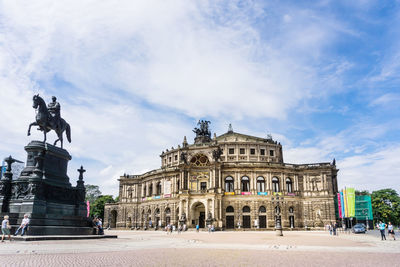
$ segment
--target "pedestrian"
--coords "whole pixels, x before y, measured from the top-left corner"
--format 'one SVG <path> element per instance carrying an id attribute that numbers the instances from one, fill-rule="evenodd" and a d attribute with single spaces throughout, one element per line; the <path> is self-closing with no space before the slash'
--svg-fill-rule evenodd
<path id="1" fill-rule="evenodd" d="M 328 225 L 328 229 L 331 236 L 333 231 L 332 227 L 332 223 Z"/>
<path id="2" fill-rule="evenodd" d="M 208 225 L 208 233 L 211 233 L 211 225 Z"/>
<path id="3" fill-rule="evenodd" d="M 197 224 L 196 227 L 196 231 L 199 232 L 199 224 Z"/>
<path id="4" fill-rule="evenodd" d="M 7 215 L 5 215 L 1 225 L 2 235 L 1 242 L 4 242 L 5 236 L 8 235 L 8 237 L 11 243 L 11 226 L 9 223 L 9 216 Z"/>
<path id="5" fill-rule="evenodd" d="M 391 222 L 389 222 L 387 227 L 388 229 L 388 235 L 392 236 L 394 240 L 396 240 L 395 238 L 395 234 L 393 224 L 392 226 Z"/>
<path id="6" fill-rule="evenodd" d="M 211 228 L 211 232 L 214 232 L 215 230 L 214 225 L 212 225 Z"/>
<path id="7" fill-rule="evenodd" d="M 333 235 L 337 235 L 337 223 L 335 223 L 332 227 Z"/>
<path id="8" fill-rule="evenodd" d="M 25 213 L 24 218 L 21 223 L 21 224 L 14 234 L 14 236 L 17 236 L 20 230 L 22 230 L 21 232 L 21 236 L 23 236 L 24 235 L 27 228 L 29 224 L 30 220 L 27 213 L 26 215 Z"/>
<path id="9" fill-rule="evenodd" d="M 174 225 L 176 224 L 172 225 L 172 232 L 175 232 L 176 230 L 176 226 Z"/>
<path id="10" fill-rule="evenodd" d="M 187 227 L 185 223 L 183 226 L 183 231 L 186 231 L 187 229 Z"/>
<path id="11" fill-rule="evenodd" d="M 381 221 L 380 221 L 378 225 L 378 227 L 380 231 L 381 235 L 381 240 L 383 240 L 381 241 L 386 240 L 385 232 L 386 224 Z"/>

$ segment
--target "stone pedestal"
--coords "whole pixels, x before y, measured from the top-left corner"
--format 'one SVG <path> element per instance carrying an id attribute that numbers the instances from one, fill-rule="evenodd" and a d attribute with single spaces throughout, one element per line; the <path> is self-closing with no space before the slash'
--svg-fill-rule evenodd
<path id="1" fill-rule="evenodd" d="M 29 214 L 30 219 L 30 223 L 28 231 L 28 235 L 79 235 L 92 234 L 91 222 L 86 216 L 85 189 L 83 185 L 83 178 L 81 174 L 77 187 L 72 187 L 67 174 L 68 161 L 72 159 L 68 152 L 64 149 L 45 143 L 38 141 L 32 141 L 24 148 L 27 152 L 27 157 L 26 166 L 23 170 L 18 178 L 10 181 L 10 190 L 4 194 L 0 192 L 0 198 L 6 199 L 2 207 L 2 216 L 7 213 L 10 217 L 10 223 L 16 227 L 20 224 L 23 218 L 24 214 Z"/>

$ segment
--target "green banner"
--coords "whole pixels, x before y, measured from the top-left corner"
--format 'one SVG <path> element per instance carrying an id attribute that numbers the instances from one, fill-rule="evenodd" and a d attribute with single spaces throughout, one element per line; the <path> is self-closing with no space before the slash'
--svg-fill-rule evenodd
<path id="1" fill-rule="evenodd" d="M 355 215 L 356 219 L 359 220 L 367 220 L 365 219 L 372 220 L 373 218 L 372 207 L 371 200 L 371 196 L 367 195 L 362 195 L 360 196 L 356 196 Z"/>
<path id="2" fill-rule="evenodd" d="M 348 213 L 348 217 L 355 217 L 355 189 L 353 188 L 346 188 L 347 208 Z"/>

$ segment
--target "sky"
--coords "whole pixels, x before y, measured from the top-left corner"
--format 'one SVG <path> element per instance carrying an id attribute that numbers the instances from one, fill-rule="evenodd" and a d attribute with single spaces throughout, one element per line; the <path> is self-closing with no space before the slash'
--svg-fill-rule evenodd
<path id="1" fill-rule="evenodd" d="M 262 137 L 270 134 L 283 145 L 284 162 L 291 163 L 330 162 L 336 158 L 339 188 L 348 187 L 371 191 L 391 187 L 400 192 L 400 89 L 400 1 L 339 0 L 331 1 L 195 1 L 179 0 L 150 1 L 4 1 L 0 2 L 0 133 L 0 157 L 11 155 L 26 162 L 24 146 L 32 140 L 42 140 L 42 133 L 33 128 L 31 137 L 26 136 L 28 126 L 36 116 L 31 102 L 34 94 L 39 94 L 48 102 L 56 95 L 61 105 L 61 115 L 72 127 L 72 142 L 63 146 L 72 154 L 68 174 L 73 185 L 78 178 L 77 170 L 82 164 L 87 171 L 84 176 L 86 184 L 99 185 L 103 194 L 118 195 L 118 178 L 125 173 L 138 174 L 161 167 L 160 152 L 182 143 L 184 135 L 193 144 L 193 129 L 199 119 L 211 120 L 211 133 L 224 134 L 230 122 L 235 132 Z M 47 136 L 50 143 L 57 138 L 53 131 Z"/>

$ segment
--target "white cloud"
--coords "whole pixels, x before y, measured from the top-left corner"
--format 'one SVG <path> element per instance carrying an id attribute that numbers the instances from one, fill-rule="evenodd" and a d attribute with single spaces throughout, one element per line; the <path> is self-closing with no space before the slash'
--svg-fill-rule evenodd
<path id="1" fill-rule="evenodd" d="M 0 144 L 0 152 L 25 157 L 22 147 L 31 139 L 25 136 L 28 123 L 34 120 L 34 111 L 31 107 L 33 94 L 39 92 L 47 101 L 53 93 L 58 96 L 62 106 L 62 115 L 72 126 L 72 144 L 65 145 L 73 157 L 70 167 L 70 181 L 77 179 L 76 169 L 84 162 L 86 182 L 101 185 L 103 193 L 117 193 L 117 178 L 125 172 L 136 173 L 160 166 L 159 153 L 164 149 L 182 142 L 183 135 L 189 135 L 198 117 L 212 117 L 221 122 L 270 118 L 282 121 L 299 105 L 312 98 L 330 94 L 330 87 L 341 85 L 341 74 L 353 66 L 348 61 L 332 58 L 326 51 L 342 34 L 357 35 L 349 27 L 332 16 L 325 16 L 313 11 L 289 6 L 262 6 L 252 3 L 241 6 L 234 2 L 194 1 L 106 1 L 71 1 L 67 3 L 59 1 L 24 2 L 6 1 L 0 4 L 0 113 L 5 123 L 0 124 Z M 306 152 L 293 149 L 284 154 L 295 163 L 299 157 L 309 163 L 330 157 L 333 143 L 338 141 L 334 139 L 320 145 L 326 150 L 311 148 Z M 280 140 L 289 143 L 285 136 L 273 133 Z M 41 133 L 34 131 L 33 138 L 42 139 Z M 247 133 L 256 135 L 250 128 Z M 268 131 L 275 131 L 269 125 Z M 190 122 L 188 118 L 197 118 Z"/>

